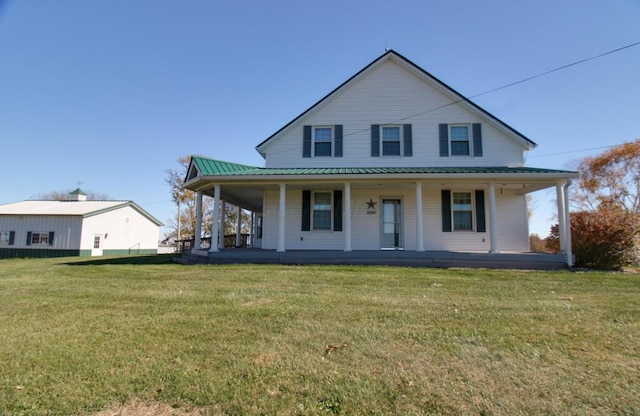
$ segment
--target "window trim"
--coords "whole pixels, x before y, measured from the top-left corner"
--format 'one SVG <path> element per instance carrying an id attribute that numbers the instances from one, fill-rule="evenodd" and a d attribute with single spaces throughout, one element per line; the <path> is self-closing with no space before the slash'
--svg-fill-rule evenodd
<path id="1" fill-rule="evenodd" d="M 28 245 L 51 245 L 51 243 L 49 240 L 50 232 L 45 232 L 40 231 L 36 232 L 31 232 L 30 235 L 30 244 Z M 42 236 L 44 235 L 47 239 L 43 242 Z M 37 235 L 39 241 L 35 242 L 34 240 Z"/>
<path id="2" fill-rule="evenodd" d="M 334 157 L 335 149 L 335 132 L 334 125 L 313 125 L 311 128 L 312 133 L 311 136 L 311 145 L 312 153 L 311 157 Z M 316 129 L 329 129 L 331 134 L 331 139 L 327 142 L 318 142 L 321 143 L 329 143 L 330 147 L 330 151 L 328 155 L 316 155 Z"/>
<path id="3" fill-rule="evenodd" d="M 477 232 L 476 204 L 475 197 L 475 192 L 472 190 L 451 190 L 451 232 L 461 232 L 463 233 L 468 232 Z M 469 212 L 470 210 L 471 216 L 471 229 L 456 229 L 455 212 Z M 465 210 L 456 210 L 454 202 L 455 194 L 469 194 L 470 198 L 470 204 L 471 206 L 469 211 Z"/>
<path id="4" fill-rule="evenodd" d="M 381 124 L 379 128 L 380 142 L 380 157 L 402 157 L 404 154 L 404 128 L 402 124 Z M 399 133 L 397 142 L 399 143 L 398 154 L 385 154 L 384 149 L 384 145 L 385 141 L 383 132 L 385 128 L 397 128 Z M 387 140 L 388 143 L 393 141 Z M 392 142 L 396 142 L 395 140 Z"/>
<path id="5" fill-rule="evenodd" d="M 473 128 L 471 123 L 450 123 L 448 126 L 448 131 L 449 139 L 448 137 L 449 153 L 450 157 L 473 157 L 474 152 L 473 147 L 473 137 L 472 128 Z M 453 140 L 452 129 L 456 127 L 467 127 L 467 133 L 468 153 L 466 154 L 453 154 L 453 142 L 464 142 L 464 140 Z"/>
<path id="6" fill-rule="evenodd" d="M 333 231 L 334 225 L 334 192 L 331 190 L 311 190 L 310 213 L 310 231 Z M 329 211 L 329 226 L 326 228 L 315 228 L 315 214 L 316 210 L 315 206 L 316 196 L 318 194 L 329 194 Z M 327 210 L 317 210 L 323 212 L 327 212 Z"/>

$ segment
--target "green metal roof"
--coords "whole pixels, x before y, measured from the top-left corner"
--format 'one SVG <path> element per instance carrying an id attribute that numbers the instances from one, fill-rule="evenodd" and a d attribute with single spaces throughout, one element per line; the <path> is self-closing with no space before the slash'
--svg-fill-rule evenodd
<path id="1" fill-rule="evenodd" d="M 576 173 L 571 171 L 526 167 L 374 167 L 352 168 L 262 168 L 225 162 L 193 156 L 193 160 L 202 175 L 207 176 L 290 176 L 295 175 L 299 176 L 312 175 L 348 175 L 407 174 L 543 174 Z"/>
<path id="2" fill-rule="evenodd" d="M 257 167 L 250 166 L 217 160 L 205 158 L 197 156 L 192 156 L 192 160 L 197 166 L 199 171 L 205 175 L 213 175 L 236 174 L 244 171 L 258 169 Z"/>

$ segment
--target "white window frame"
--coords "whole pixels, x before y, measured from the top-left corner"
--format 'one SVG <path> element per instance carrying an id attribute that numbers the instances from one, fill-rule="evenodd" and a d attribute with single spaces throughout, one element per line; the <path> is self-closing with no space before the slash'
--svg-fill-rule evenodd
<path id="1" fill-rule="evenodd" d="M 403 125 L 399 124 L 384 124 L 380 126 L 379 134 L 380 140 L 380 145 L 379 152 L 381 157 L 401 157 L 404 153 L 404 132 Z M 385 128 L 397 128 L 399 132 L 399 154 L 388 155 L 384 153 L 384 144 L 385 142 L 384 137 L 384 132 L 383 134 Z"/>
<path id="2" fill-rule="evenodd" d="M 49 232 L 31 232 L 31 242 L 30 240 L 31 245 L 49 245 Z M 38 237 L 37 241 L 34 240 L 36 240 L 36 236 Z M 44 240 L 43 238 L 44 235 Z"/>
<path id="3" fill-rule="evenodd" d="M 333 157 L 335 150 L 335 135 L 334 126 L 330 125 L 320 125 L 316 126 L 312 126 L 312 139 L 311 143 L 312 151 L 312 157 Z M 330 144 L 330 155 L 316 155 L 316 129 L 329 129 L 331 134 L 331 138 L 329 142 Z M 327 143 L 325 140 L 319 143 Z"/>
<path id="4" fill-rule="evenodd" d="M 10 238 L 11 232 L 9 231 L 0 231 L 0 246 L 9 245 L 10 243 Z"/>
<path id="5" fill-rule="evenodd" d="M 310 203 L 311 215 L 311 219 L 310 230 L 315 231 L 332 231 L 333 229 L 334 206 L 333 193 L 331 190 L 319 190 L 310 192 L 312 197 Z M 329 222 L 329 226 L 326 228 L 315 228 L 315 210 L 316 194 L 329 194 L 329 211 L 330 215 Z"/>
<path id="6" fill-rule="evenodd" d="M 454 232 L 476 232 L 477 227 L 475 194 L 473 191 L 463 190 L 451 190 L 451 222 L 452 220 L 451 229 Z M 456 229 L 455 212 L 466 212 L 468 211 L 456 210 L 455 207 L 455 194 L 469 194 L 470 198 L 470 202 L 471 222 L 471 229 Z"/>
<path id="7" fill-rule="evenodd" d="M 453 124 L 449 124 L 449 152 L 450 156 L 455 157 L 472 157 L 473 153 L 472 124 L 468 123 L 455 123 Z M 453 154 L 453 142 L 464 142 L 461 140 L 453 140 L 453 129 L 457 127 L 466 127 L 467 131 L 468 153 L 466 154 Z"/>

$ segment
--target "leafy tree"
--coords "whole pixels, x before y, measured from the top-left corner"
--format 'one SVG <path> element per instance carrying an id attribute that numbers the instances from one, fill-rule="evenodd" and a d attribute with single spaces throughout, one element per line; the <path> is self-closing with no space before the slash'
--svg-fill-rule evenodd
<path id="1" fill-rule="evenodd" d="M 577 169 L 580 176 L 572 198 L 575 204 L 580 210 L 589 211 L 595 211 L 601 209 L 623 210 L 640 216 L 640 138 L 632 142 L 627 142 L 613 147 L 599 155 L 592 157 L 587 157 L 578 163 Z"/>
<path id="2" fill-rule="evenodd" d="M 539 235 L 535 233 L 531 233 L 529 237 L 530 245 L 530 250 L 533 252 L 539 253 L 546 252 L 547 250 L 546 241 L 539 236 Z"/>
<path id="3" fill-rule="evenodd" d="M 576 266 L 590 267 L 602 269 L 618 269 L 637 260 L 639 244 L 640 204 L 640 138 L 632 142 L 627 142 L 613 147 L 597 156 L 585 158 L 576 166 L 580 176 L 572 195 L 573 205 L 579 208 L 578 212 L 571 213 L 571 230 L 572 248 L 576 258 Z M 558 226 L 554 225 L 547 240 L 547 247 L 554 251 L 559 251 L 559 241 Z"/>
<path id="4" fill-rule="evenodd" d="M 170 231 L 164 237 L 183 238 L 181 239 L 194 238 L 196 226 L 196 193 L 182 187 L 191 160 L 191 156 L 184 156 L 177 159 L 177 163 L 181 166 L 177 169 L 168 169 L 165 181 L 170 187 L 172 199 L 176 205 L 178 210 L 175 216 L 167 221 L 167 227 Z M 202 236 L 210 236 L 211 231 L 210 226 L 213 219 L 213 199 L 204 195 L 202 205 L 203 223 Z M 225 216 L 224 231 L 225 235 L 231 235 L 236 233 L 236 227 L 237 209 L 232 205 L 225 202 Z M 242 233 L 248 233 L 250 226 L 250 216 L 244 209 L 242 212 Z"/>
<path id="5" fill-rule="evenodd" d="M 76 189 L 69 189 L 67 190 L 59 190 L 42 193 L 36 195 L 31 197 L 30 199 L 35 200 L 47 200 L 64 201 L 69 199 L 69 194 Z M 86 195 L 88 200 L 110 200 L 113 199 L 106 194 L 92 191 L 83 191 Z"/>

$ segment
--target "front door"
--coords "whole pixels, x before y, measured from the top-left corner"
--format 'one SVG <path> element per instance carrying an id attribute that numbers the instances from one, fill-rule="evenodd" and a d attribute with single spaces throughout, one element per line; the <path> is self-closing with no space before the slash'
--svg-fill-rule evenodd
<path id="1" fill-rule="evenodd" d="M 396 250 L 403 249 L 402 215 L 402 206 L 401 199 L 383 199 L 382 202 L 381 218 L 382 222 L 381 227 L 381 248 L 388 250 Z"/>
<path id="2" fill-rule="evenodd" d="M 94 235 L 94 240 L 91 252 L 92 257 L 93 256 L 102 256 L 103 252 L 101 243 L 102 237 L 101 235 Z"/>

